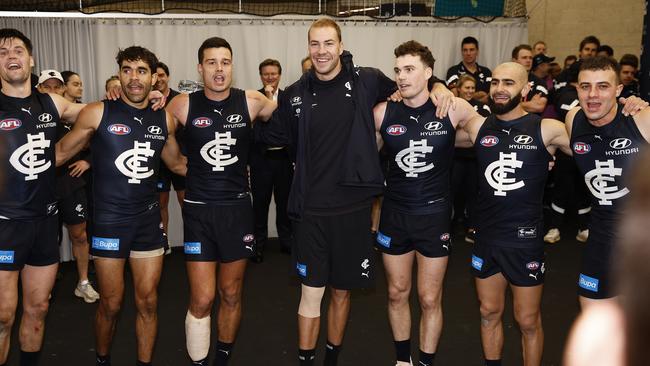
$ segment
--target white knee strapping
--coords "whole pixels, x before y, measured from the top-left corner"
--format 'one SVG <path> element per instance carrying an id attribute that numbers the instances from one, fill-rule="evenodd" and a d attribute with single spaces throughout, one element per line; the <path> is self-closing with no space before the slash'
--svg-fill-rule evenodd
<path id="1" fill-rule="evenodd" d="M 187 350 L 192 361 L 199 361 L 207 357 L 210 345 L 211 317 L 209 316 L 199 319 L 195 318 L 188 310 L 185 321 L 186 343 Z"/>
<path id="2" fill-rule="evenodd" d="M 298 313 L 300 315 L 307 318 L 315 318 L 320 317 L 320 312 L 321 302 L 325 291 L 325 287 L 313 287 L 302 285 L 301 288 L 301 298 Z"/>

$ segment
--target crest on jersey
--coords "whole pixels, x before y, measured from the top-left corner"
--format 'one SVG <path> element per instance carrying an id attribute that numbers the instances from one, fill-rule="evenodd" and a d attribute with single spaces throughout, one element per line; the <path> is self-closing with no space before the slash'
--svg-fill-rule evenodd
<path id="1" fill-rule="evenodd" d="M 127 125 L 121 124 L 117 123 L 119 124 L 112 124 L 108 126 L 108 130 L 111 134 L 118 135 L 126 135 L 130 133 L 131 132 L 131 128 Z"/>
<path id="2" fill-rule="evenodd" d="M 507 153 L 500 152 L 499 159 L 488 165 L 485 171 L 484 175 L 489 185 L 495 190 L 494 193 L 495 196 L 506 196 L 508 191 L 516 190 L 525 186 L 524 181 L 516 181 L 516 177 L 509 177 L 508 175 L 514 173 L 516 168 L 521 168 L 523 165 L 523 161 L 517 160 L 517 152 Z"/>
<path id="3" fill-rule="evenodd" d="M 39 174 L 45 172 L 52 165 L 51 161 L 39 158 L 46 153 L 45 149 L 50 147 L 50 140 L 45 139 L 45 134 L 43 132 L 36 134 L 27 134 L 27 142 L 15 150 L 10 157 L 9 161 L 16 170 L 25 175 L 25 181 L 36 180 Z"/>
<path id="4" fill-rule="evenodd" d="M 386 128 L 386 133 L 393 136 L 397 136 L 402 135 L 406 133 L 407 129 L 405 126 L 398 124 L 393 124 L 395 125 L 391 125 Z"/>
<path id="5" fill-rule="evenodd" d="M 612 201 L 624 196 L 629 192 L 628 188 L 624 187 L 621 190 L 616 184 L 615 177 L 622 176 L 622 168 L 616 168 L 614 164 L 614 160 L 610 159 L 605 161 L 595 160 L 595 169 L 591 170 L 584 175 L 585 182 L 592 195 L 598 199 L 598 203 L 603 206 L 612 206 Z"/>
<path id="6" fill-rule="evenodd" d="M 7 131 L 15 130 L 16 129 L 22 126 L 22 122 L 18 119 L 12 118 L 8 118 L 10 119 L 5 119 L 0 121 L 0 130 Z"/>
<path id="7" fill-rule="evenodd" d="M 491 147 L 497 145 L 499 142 L 499 138 L 495 136 L 490 135 L 486 135 L 488 136 L 484 136 L 480 141 L 480 144 L 486 147 Z"/>
<path id="8" fill-rule="evenodd" d="M 434 164 L 430 163 L 428 164 L 424 161 L 419 161 L 420 158 L 424 158 L 427 153 L 431 153 L 433 150 L 433 146 L 428 146 L 426 138 L 418 141 L 410 140 L 409 142 L 409 146 L 396 154 L 395 161 L 400 168 L 406 173 L 406 177 L 418 177 L 418 174 L 428 171 L 434 168 Z"/>
<path id="9" fill-rule="evenodd" d="M 212 165 L 212 171 L 224 171 L 225 167 L 235 163 L 239 160 L 237 155 L 234 156 L 229 153 L 231 146 L 235 146 L 237 140 L 231 136 L 231 131 L 223 133 L 215 132 L 215 138 L 206 143 L 201 149 L 200 153 L 203 158 L 208 164 Z"/>
<path id="10" fill-rule="evenodd" d="M 120 172 L 125 176 L 129 178 L 127 183 L 134 184 L 140 184 L 141 180 L 151 177 L 154 173 L 154 170 L 149 168 L 147 164 L 148 160 L 156 153 L 151 147 L 150 142 L 146 142 L 142 143 L 136 140 L 133 148 L 125 151 L 116 158 L 115 165 Z"/>

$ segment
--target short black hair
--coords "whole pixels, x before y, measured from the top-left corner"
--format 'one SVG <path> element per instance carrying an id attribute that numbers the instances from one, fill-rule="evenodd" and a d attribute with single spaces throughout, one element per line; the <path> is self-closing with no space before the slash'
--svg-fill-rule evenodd
<path id="1" fill-rule="evenodd" d="M 78 77 L 78 74 L 77 73 L 72 71 L 67 70 L 60 73 L 64 81 L 64 84 L 68 84 L 67 83 L 72 76 L 77 75 Z"/>
<path id="2" fill-rule="evenodd" d="M 614 55 L 614 51 L 612 47 L 608 45 L 602 45 L 598 47 L 597 52 L 597 53 L 601 52 L 605 52 L 609 57 L 613 57 Z"/>
<path id="3" fill-rule="evenodd" d="M 395 58 L 406 55 L 419 56 L 422 61 L 426 67 L 430 67 L 433 71 L 434 68 L 435 60 L 429 48 L 425 46 L 414 40 L 412 40 L 403 43 L 396 47 L 394 51 Z"/>
<path id="4" fill-rule="evenodd" d="M 512 59 L 517 59 L 520 51 L 523 50 L 527 50 L 533 52 L 533 50 L 531 46 L 527 44 L 520 44 L 513 49 L 512 54 Z"/>
<path id="5" fill-rule="evenodd" d="M 203 54 L 205 49 L 212 48 L 225 48 L 229 50 L 232 56 L 233 54 L 232 49 L 229 43 L 225 39 L 218 37 L 212 37 L 205 40 L 200 47 L 198 51 L 198 63 L 201 64 L 203 60 Z"/>
<path id="6" fill-rule="evenodd" d="M 278 68 L 280 76 L 282 73 L 282 68 L 280 63 L 278 60 L 267 58 L 259 64 L 259 70 L 260 76 L 262 73 L 262 68 L 268 66 L 274 66 Z"/>
<path id="7" fill-rule="evenodd" d="M 596 37 L 592 35 L 586 37 L 580 42 L 579 51 L 580 51 L 583 49 L 586 44 L 596 44 L 596 48 L 600 47 L 601 44 L 599 39 Z"/>
<path id="8" fill-rule="evenodd" d="M 620 66 L 618 62 L 613 58 L 605 56 L 594 56 L 596 57 L 589 58 L 582 61 L 580 67 L 580 72 L 585 71 L 611 70 L 615 72 L 616 76 L 617 83 L 620 83 L 619 75 L 620 73 Z"/>
<path id="9" fill-rule="evenodd" d="M 638 69 L 639 64 L 639 60 L 637 56 L 632 54 L 625 54 L 621 57 L 620 62 L 619 61 L 620 66 L 630 66 L 636 69 Z"/>
<path id="10" fill-rule="evenodd" d="M 32 54 L 32 43 L 27 36 L 17 29 L 11 28 L 2 28 L 0 31 L 0 40 L 3 40 L 13 38 L 17 38 L 21 40 L 25 44 L 25 48 L 27 48 L 27 53 Z"/>
<path id="11" fill-rule="evenodd" d="M 156 69 L 158 68 L 162 68 L 167 76 L 170 76 L 170 74 L 168 66 L 164 63 L 160 61 L 159 61 L 156 67 Z M 156 71 L 158 70 L 153 70 Z"/>
<path id="12" fill-rule="evenodd" d="M 470 36 L 463 38 L 463 39 L 461 43 L 461 48 L 466 44 L 474 44 L 478 50 L 479 48 L 479 43 L 477 39 L 471 36 Z"/>
<path id="13" fill-rule="evenodd" d="M 118 66 L 121 67 L 123 61 L 136 61 L 140 60 L 146 63 L 149 67 L 152 73 L 155 73 L 158 62 L 156 55 L 147 49 L 140 46 L 131 46 L 118 52 L 116 59 Z"/>

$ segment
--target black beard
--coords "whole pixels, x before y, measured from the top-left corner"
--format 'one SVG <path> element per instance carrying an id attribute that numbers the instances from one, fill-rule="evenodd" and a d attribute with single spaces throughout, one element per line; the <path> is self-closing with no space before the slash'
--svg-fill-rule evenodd
<path id="1" fill-rule="evenodd" d="M 520 99 L 512 98 L 505 104 L 496 104 L 490 95 L 488 98 L 488 105 L 493 114 L 500 115 L 505 114 L 511 111 L 519 105 L 521 101 Z"/>

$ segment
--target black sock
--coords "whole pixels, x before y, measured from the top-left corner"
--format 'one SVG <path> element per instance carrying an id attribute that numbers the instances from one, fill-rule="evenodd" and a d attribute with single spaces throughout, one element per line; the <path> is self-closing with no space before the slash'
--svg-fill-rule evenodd
<path id="1" fill-rule="evenodd" d="M 214 366 L 226 366 L 231 355 L 232 351 L 233 343 L 228 343 L 217 341 L 216 348 L 216 356 L 214 362 Z"/>
<path id="2" fill-rule="evenodd" d="M 419 354 L 419 360 L 420 362 L 418 366 L 432 366 L 434 365 L 435 353 L 426 353 L 420 349 Z"/>
<path id="3" fill-rule="evenodd" d="M 397 361 L 406 362 L 410 362 L 411 358 L 410 338 L 406 340 L 400 341 L 394 341 L 394 343 L 396 354 L 396 359 Z"/>
<path id="4" fill-rule="evenodd" d="M 198 361 L 192 361 L 191 366 L 208 366 L 208 359 L 207 357 L 203 359 Z"/>
<path id="5" fill-rule="evenodd" d="M 315 349 L 305 350 L 299 349 L 299 365 L 302 366 L 313 366 L 315 357 Z"/>
<path id="6" fill-rule="evenodd" d="M 150 362 L 145 362 L 138 360 L 136 362 L 136 366 L 152 366 L 152 363 Z"/>
<path id="7" fill-rule="evenodd" d="M 493 360 L 491 360 L 485 359 L 485 366 L 501 366 L 501 359 Z"/>
<path id="8" fill-rule="evenodd" d="M 40 356 L 41 351 L 40 350 L 35 352 L 28 352 L 20 350 L 20 366 L 37 366 Z"/>
<path id="9" fill-rule="evenodd" d="M 328 341 L 326 345 L 326 352 L 324 362 L 324 366 L 335 366 L 337 365 L 338 357 L 341 347 L 341 345 L 335 345 Z"/>
<path id="10" fill-rule="evenodd" d="M 100 356 L 102 355 L 96 354 L 96 365 L 99 366 L 111 366 L 110 357 L 110 355 Z"/>

